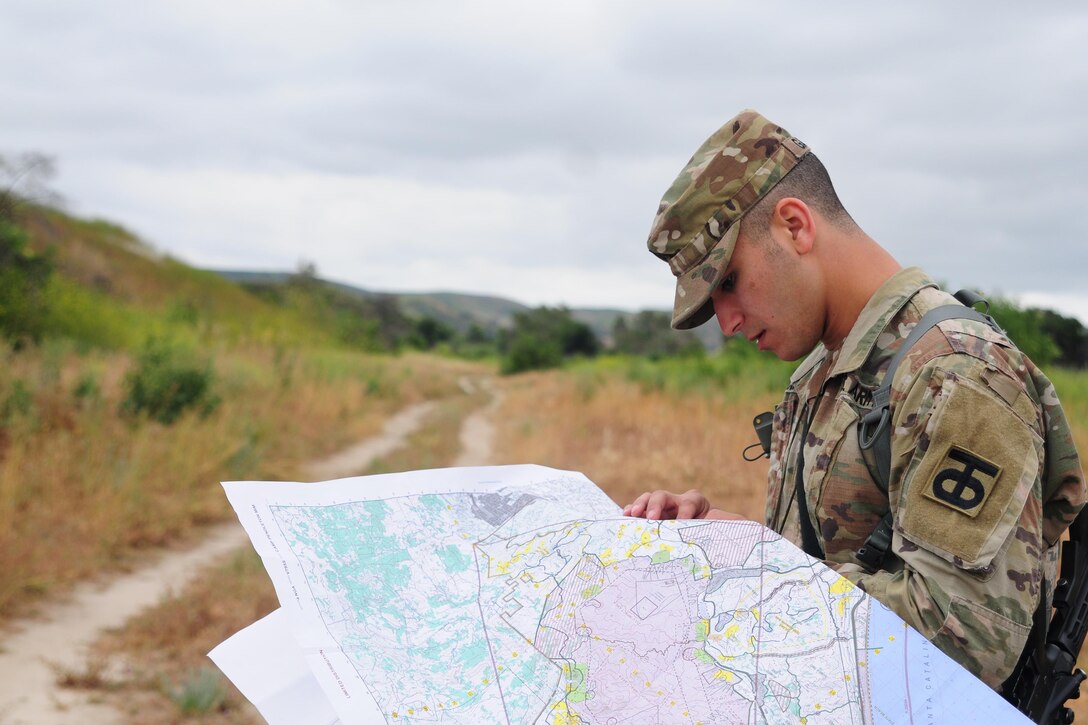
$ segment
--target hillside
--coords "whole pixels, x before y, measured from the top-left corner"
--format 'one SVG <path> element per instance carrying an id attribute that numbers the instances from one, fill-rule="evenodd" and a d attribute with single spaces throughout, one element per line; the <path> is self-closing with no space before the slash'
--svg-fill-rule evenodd
<path id="1" fill-rule="evenodd" d="M 413 293 L 409 292 L 378 292 L 334 281 L 326 281 L 328 285 L 365 299 L 385 296 L 394 298 L 405 315 L 416 318 L 429 317 L 449 326 L 461 334 L 466 333 L 475 324 L 489 336 L 501 328 L 511 327 L 514 314 L 530 310 L 528 305 L 501 297 L 450 292 Z M 599 308 L 570 308 L 572 317 L 590 327 L 599 340 L 610 342 L 616 320 L 622 317 L 631 320 L 637 313 L 617 309 Z M 280 285 L 291 279 L 292 274 L 284 272 L 262 272 L 239 270 L 213 270 L 218 274 L 233 281 L 249 285 Z M 708 350 L 714 350 L 721 346 L 722 336 L 714 325 L 706 325 L 693 332 L 674 332 L 680 336 L 696 335 Z"/>
<path id="2" fill-rule="evenodd" d="M 119 225 L 101 220 L 83 220 L 48 207 L 25 207 L 18 221 L 28 232 L 30 249 L 51 259 L 54 267 L 48 292 L 50 332 L 106 348 L 134 348 L 148 337 L 167 333 L 205 342 L 276 342 L 315 343 L 332 341 L 332 335 L 297 310 L 277 308 L 219 275 L 192 267 L 156 250 Z"/>

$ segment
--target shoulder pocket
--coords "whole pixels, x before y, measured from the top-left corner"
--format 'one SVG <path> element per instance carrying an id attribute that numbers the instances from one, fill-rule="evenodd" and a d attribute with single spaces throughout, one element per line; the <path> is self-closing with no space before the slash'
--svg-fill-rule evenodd
<path id="1" fill-rule="evenodd" d="M 933 413 L 921 432 L 900 493 L 897 527 L 907 539 L 964 569 L 985 570 L 1005 544 L 1037 480 L 1042 440 L 1016 413 L 984 387 L 964 378 L 950 375 L 944 379 Z"/>

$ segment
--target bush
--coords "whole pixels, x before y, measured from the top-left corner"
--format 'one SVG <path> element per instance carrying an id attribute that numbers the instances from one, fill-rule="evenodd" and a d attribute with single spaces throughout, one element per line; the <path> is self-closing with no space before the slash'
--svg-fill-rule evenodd
<path id="1" fill-rule="evenodd" d="M 184 682 L 177 686 L 168 688 L 167 694 L 183 715 L 200 715 L 221 710 L 225 701 L 227 692 L 220 676 L 216 670 L 205 666 L 192 671 Z"/>
<path id="2" fill-rule="evenodd" d="M 207 415 L 217 407 L 220 398 L 213 392 L 214 373 L 211 361 L 201 362 L 190 352 L 171 342 L 152 338 L 138 355 L 135 368 L 125 376 L 125 398 L 122 404 L 122 411 L 132 414 L 144 414 L 166 425 L 173 423 L 186 409 L 193 409 L 202 415 Z"/>
<path id="3" fill-rule="evenodd" d="M 574 320 L 569 310 L 563 307 L 551 308 L 544 306 L 514 314 L 514 326 L 512 331 L 504 330 L 500 336 L 499 347 L 503 352 L 502 371 L 507 374 L 528 370 L 558 367 L 566 357 L 579 356 L 595 356 L 600 350 L 599 342 L 589 326 Z"/>
<path id="4" fill-rule="evenodd" d="M 502 374 L 512 374 L 527 371 L 558 367 L 563 361 L 563 352 L 557 341 L 545 339 L 527 334 L 517 334 L 510 343 L 506 355 L 502 358 L 501 369 Z"/>
<path id="5" fill-rule="evenodd" d="M 28 236 L 24 230 L 0 216 L 0 334 L 15 340 L 17 345 L 28 339 L 35 341 L 40 340 L 47 320 L 48 301 L 46 290 L 53 271 L 52 257 L 37 255 L 28 249 Z"/>

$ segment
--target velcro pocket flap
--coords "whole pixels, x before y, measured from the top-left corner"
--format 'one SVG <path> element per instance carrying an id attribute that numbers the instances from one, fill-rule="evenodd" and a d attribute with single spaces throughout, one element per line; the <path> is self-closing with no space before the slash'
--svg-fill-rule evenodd
<path id="1" fill-rule="evenodd" d="M 897 524 L 905 537 L 963 569 L 985 570 L 1002 548 L 1018 520 L 1038 474 L 1037 434 L 1001 400 L 987 389 L 967 379 L 951 376 L 944 380 L 941 399 L 923 434 L 928 438 L 928 445 L 918 445 L 914 455 L 921 461 L 908 467 L 909 477 L 901 493 Z"/>

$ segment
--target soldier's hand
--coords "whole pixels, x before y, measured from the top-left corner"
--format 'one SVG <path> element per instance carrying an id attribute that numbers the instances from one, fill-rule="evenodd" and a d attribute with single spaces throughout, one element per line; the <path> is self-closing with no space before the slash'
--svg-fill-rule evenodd
<path id="1" fill-rule="evenodd" d="M 712 508 L 701 518 L 720 520 L 748 520 L 745 516 L 738 514 L 714 508 Z"/>
<path id="2" fill-rule="evenodd" d="M 660 490 L 641 494 L 635 501 L 625 507 L 623 511 L 623 515 L 654 520 L 669 519 L 686 519 L 703 518 L 712 510 L 708 499 L 698 491 L 693 489 L 681 494 Z"/>

